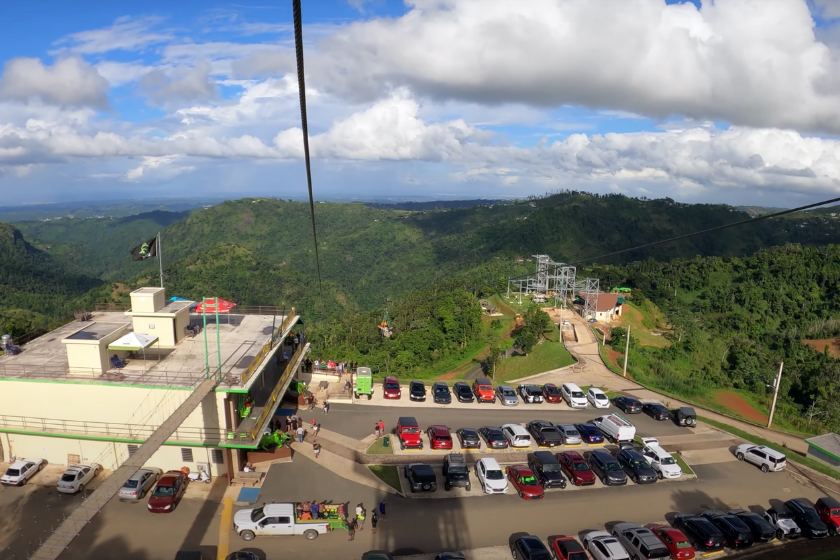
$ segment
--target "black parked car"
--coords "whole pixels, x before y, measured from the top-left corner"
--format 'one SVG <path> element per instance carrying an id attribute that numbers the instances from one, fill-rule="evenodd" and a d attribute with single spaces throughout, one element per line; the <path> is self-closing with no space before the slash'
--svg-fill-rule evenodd
<path id="1" fill-rule="evenodd" d="M 705 517 L 688 514 L 677 514 L 674 519 L 673 526 L 682 531 L 694 546 L 697 550 L 711 551 L 722 550 L 724 546 L 725 538 L 715 524 Z"/>
<path id="2" fill-rule="evenodd" d="M 462 449 L 480 449 L 480 438 L 477 430 L 470 428 L 461 428 L 455 431 Z"/>
<path id="3" fill-rule="evenodd" d="M 472 403 L 474 400 L 474 395 L 468 383 L 462 382 L 457 382 L 453 385 L 452 392 L 455 394 L 458 401 L 464 403 Z"/>
<path id="4" fill-rule="evenodd" d="M 431 466 L 421 463 L 411 463 L 404 466 L 404 475 L 408 482 L 412 492 L 424 491 L 427 492 L 434 492 L 437 488 L 436 476 L 434 471 Z"/>
<path id="5" fill-rule="evenodd" d="M 554 455 L 548 451 L 538 451 L 533 453 L 528 454 L 528 465 L 537 477 L 542 485 L 545 489 L 556 488 L 565 488 L 567 483 L 564 477 L 560 463 Z"/>
<path id="6" fill-rule="evenodd" d="M 627 414 L 642 413 L 642 404 L 637 398 L 626 396 L 620 396 L 613 399 L 613 404 L 622 411 Z"/>
<path id="7" fill-rule="evenodd" d="M 701 515 L 711 520 L 724 536 L 726 541 L 726 545 L 732 548 L 747 548 L 753 545 L 753 539 L 752 532 L 748 526 L 736 516 L 719 511 L 713 510 L 707 511 Z"/>
<path id="8" fill-rule="evenodd" d="M 795 498 L 785 502 L 786 508 L 792 513 L 794 520 L 801 530 L 803 535 L 812 538 L 822 538 L 828 536 L 828 528 L 820 518 L 816 509 L 810 501 L 804 498 Z"/>
<path id="9" fill-rule="evenodd" d="M 424 383 L 421 381 L 411 381 L 409 387 L 409 392 L 410 400 L 415 401 L 426 401 L 426 391 Z"/>
<path id="10" fill-rule="evenodd" d="M 738 509 L 727 512 L 737 517 L 749 528 L 752 533 L 754 541 L 759 542 L 768 542 L 774 539 L 775 533 L 775 528 L 766 520 L 756 513 L 750 512 L 743 510 Z"/>
<path id="11" fill-rule="evenodd" d="M 541 447 L 554 447 L 562 445 L 563 441 L 562 436 L 554 425 L 550 422 L 538 420 L 527 423 L 527 428 L 536 443 Z"/>
<path id="12" fill-rule="evenodd" d="M 601 449 L 590 452 L 586 457 L 591 468 L 604 485 L 612 486 L 627 485 L 627 476 L 618 460 L 605 450 Z"/>
<path id="13" fill-rule="evenodd" d="M 671 419 L 671 413 L 665 406 L 658 403 L 645 403 L 642 407 L 642 411 L 655 420 L 663 421 Z"/>
<path id="14" fill-rule="evenodd" d="M 539 538 L 535 536 L 528 535 L 516 539 L 511 546 L 511 552 L 514 560 L 552 560 L 551 554 Z"/>
<path id="15" fill-rule="evenodd" d="M 478 430 L 479 434 L 485 442 L 488 448 L 497 449 L 505 449 L 509 447 L 509 442 L 507 438 L 501 430 L 501 429 L 493 427 L 483 427 Z"/>
<path id="16" fill-rule="evenodd" d="M 658 479 L 658 474 L 651 466 L 649 462 L 637 451 L 630 449 L 623 449 L 616 453 L 615 457 L 627 475 L 637 484 L 644 484 L 655 483 Z"/>
<path id="17" fill-rule="evenodd" d="M 573 424 L 578 431 L 583 442 L 591 445 L 594 444 L 604 444 L 604 438 L 603 434 L 594 424 L 586 423 Z"/>
<path id="18" fill-rule="evenodd" d="M 451 404 L 451 395 L 450 390 L 447 384 L 442 382 L 435 382 L 432 387 L 432 393 L 434 402 L 438 404 Z"/>

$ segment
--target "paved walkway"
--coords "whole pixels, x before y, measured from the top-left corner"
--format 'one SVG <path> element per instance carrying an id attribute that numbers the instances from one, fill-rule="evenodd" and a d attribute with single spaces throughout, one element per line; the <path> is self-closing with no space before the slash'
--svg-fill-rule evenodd
<path id="1" fill-rule="evenodd" d="M 568 310 L 563 310 L 561 316 L 562 320 L 569 320 L 574 327 L 578 341 L 567 341 L 566 345 L 571 354 L 582 363 L 513 381 L 522 383 L 526 378 L 529 382 L 559 384 L 572 380 L 579 385 L 595 385 L 612 391 L 629 393 L 640 399 L 656 399 L 670 408 L 685 406 L 693 407 L 698 413 L 708 418 L 739 429 L 756 436 L 786 447 L 804 455 L 808 449 L 803 438 L 754 425 L 650 390 L 628 379 L 613 373 L 602 361 L 598 347 L 599 343 L 588 324 L 576 314 Z"/>

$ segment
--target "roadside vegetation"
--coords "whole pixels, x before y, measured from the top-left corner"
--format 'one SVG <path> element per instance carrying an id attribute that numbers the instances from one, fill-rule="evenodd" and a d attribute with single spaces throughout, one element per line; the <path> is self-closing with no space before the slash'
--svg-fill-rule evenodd
<path id="1" fill-rule="evenodd" d="M 386 484 L 390 486 L 401 494 L 402 491 L 399 474 L 399 470 L 397 466 L 387 465 L 369 465 L 370 471 Z"/>

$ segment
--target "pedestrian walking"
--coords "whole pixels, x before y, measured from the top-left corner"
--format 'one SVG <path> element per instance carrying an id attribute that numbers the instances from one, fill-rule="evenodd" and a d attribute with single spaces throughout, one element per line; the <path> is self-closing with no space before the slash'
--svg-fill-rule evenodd
<path id="1" fill-rule="evenodd" d="M 296 434 L 297 432 L 298 443 L 303 443 L 305 431 L 302 425 L 297 428 Z"/>
<path id="2" fill-rule="evenodd" d="M 285 419 L 285 431 L 287 432 L 290 430 L 291 426 L 291 417 L 289 416 L 288 415 Z"/>
<path id="3" fill-rule="evenodd" d="M 323 412 L 325 415 L 328 414 L 330 405 L 329 402 L 325 400 L 324 403 L 323 408 Z"/>
<path id="4" fill-rule="evenodd" d="M 352 541 L 355 539 L 356 525 L 356 521 L 355 519 L 351 519 L 347 524 L 348 531 L 349 537 L 348 541 Z"/>
<path id="5" fill-rule="evenodd" d="M 376 511 L 373 511 L 371 517 L 371 521 L 372 533 L 376 533 L 377 532 L 377 528 L 378 518 Z"/>
<path id="6" fill-rule="evenodd" d="M 313 436 L 316 437 L 317 437 L 318 434 L 320 429 L 320 424 L 315 424 L 312 429 L 313 429 Z"/>
<path id="7" fill-rule="evenodd" d="M 319 443 L 315 442 L 313 444 L 313 452 L 316 459 L 318 459 L 321 450 L 321 446 Z"/>
<path id="8" fill-rule="evenodd" d="M 297 430 L 297 421 L 296 417 L 292 416 L 290 420 L 291 430 L 294 432 L 298 431 Z"/>
<path id="9" fill-rule="evenodd" d="M 386 520 L 386 501 L 382 500 L 379 505 L 379 514 L 383 521 Z"/>

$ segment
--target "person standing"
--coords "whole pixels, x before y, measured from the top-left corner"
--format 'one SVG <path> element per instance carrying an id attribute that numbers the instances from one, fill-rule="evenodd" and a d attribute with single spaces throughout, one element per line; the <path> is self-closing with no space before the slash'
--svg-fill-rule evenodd
<path id="1" fill-rule="evenodd" d="M 356 521 L 355 519 L 351 519 L 347 524 L 348 531 L 349 537 L 348 541 L 352 541 L 355 539 L 356 525 Z"/>
<path id="2" fill-rule="evenodd" d="M 326 416 L 328 414 L 329 410 L 329 402 L 325 400 L 324 404 L 323 405 L 323 412 Z"/>
<path id="3" fill-rule="evenodd" d="M 384 424 L 382 420 L 380 419 L 378 423 L 378 429 L 381 436 L 384 436 Z"/>
<path id="4" fill-rule="evenodd" d="M 384 499 L 380 502 L 379 507 L 379 514 L 384 522 L 385 518 L 386 520 L 386 502 Z"/>
<path id="5" fill-rule="evenodd" d="M 380 434 L 379 423 L 375 423 L 374 431 L 377 441 L 380 437 Z"/>
<path id="6" fill-rule="evenodd" d="M 365 521 L 365 516 L 366 512 L 365 511 L 363 507 L 361 513 L 357 514 L 357 516 L 358 526 L 359 530 L 363 530 Z"/>
<path id="7" fill-rule="evenodd" d="M 376 533 L 377 532 L 377 528 L 378 518 L 376 511 L 373 511 L 371 517 L 371 521 L 372 533 Z"/>
<path id="8" fill-rule="evenodd" d="M 317 437 L 318 434 L 320 429 L 320 424 L 314 424 L 312 429 L 313 431 L 313 436 L 316 437 Z"/>
<path id="9" fill-rule="evenodd" d="M 305 431 L 303 427 L 304 426 L 298 426 L 296 433 L 297 433 L 298 443 L 303 443 Z"/>
<path id="10" fill-rule="evenodd" d="M 321 450 L 321 446 L 319 443 L 315 442 L 313 444 L 313 452 L 316 459 L 318 459 Z"/>

